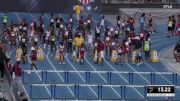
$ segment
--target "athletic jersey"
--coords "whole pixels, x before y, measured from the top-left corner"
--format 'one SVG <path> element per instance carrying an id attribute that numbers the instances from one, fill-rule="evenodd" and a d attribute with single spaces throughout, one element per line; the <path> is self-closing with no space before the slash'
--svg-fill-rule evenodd
<path id="1" fill-rule="evenodd" d="M 81 36 L 80 38 L 76 37 L 75 36 L 74 43 L 77 47 L 81 47 L 81 46 L 84 42 L 84 38 Z"/>
<path id="2" fill-rule="evenodd" d="M 98 33 L 100 33 L 100 28 L 98 27 L 96 27 L 96 33 L 100 34 Z"/>
<path id="3" fill-rule="evenodd" d="M 73 19 L 71 18 L 69 18 L 69 23 L 72 23 L 73 21 Z"/>
<path id="4" fill-rule="evenodd" d="M 22 28 L 25 32 L 27 29 L 28 24 L 25 22 L 24 22 L 22 27 L 24 28 Z"/>
<path id="5" fill-rule="evenodd" d="M 104 26 L 105 20 L 103 17 L 100 22 L 100 25 L 103 26 Z"/>
<path id="6" fill-rule="evenodd" d="M 145 41 L 144 44 L 144 51 L 149 51 L 150 49 L 150 42 L 149 41 Z"/>
<path id="7" fill-rule="evenodd" d="M 144 33 L 142 33 L 144 32 L 140 33 L 140 39 L 143 40 L 144 40 Z"/>
<path id="8" fill-rule="evenodd" d="M 132 18 L 130 18 L 129 21 L 132 26 L 134 23 L 134 19 Z"/>
<path id="9" fill-rule="evenodd" d="M 91 24 L 91 19 L 88 19 L 87 22 L 87 24 Z"/>
<path id="10" fill-rule="evenodd" d="M 117 51 L 119 53 L 117 54 L 122 54 L 123 52 L 123 48 L 122 47 L 118 47 Z"/>
<path id="11" fill-rule="evenodd" d="M 84 48 L 81 48 L 80 53 L 81 58 L 84 58 L 85 54 Z"/>
<path id="12" fill-rule="evenodd" d="M 8 21 L 8 17 L 9 16 L 5 15 L 3 17 L 3 23 L 7 23 Z"/>
<path id="13" fill-rule="evenodd" d="M 168 20 L 168 27 L 172 27 L 173 25 L 173 21 L 172 20 Z"/>
<path id="14" fill-rule="evenodd" d="M 140 23 L 144 23 L 145 21 L 145 17 L 140 17 Z"/>
<path id="15" fill-rule="evenodd" d="M 88 44 L 92 44 L 93 42 L 93 35 L 88 35 Z"/>
<path id="16" fill-rule="evenodd" d="M 37 61 L 37 51 L 32 51 L 31 56 L 31 60 L 33 61 Z"/>
<path id="17" fill-rule="evenodd" d="M 178 26 L 178 32 L 180 32 L 180 21 L 177 26 Z"/>
<path id="18" fill-rule="evenodd" d="M 64 50 L 64 45 L 60 45 L 59 48 L 60 53 L 62 53 Z"/>
<path id="19" fill-rule="evenodd" d="M 50 21 L 50 23 L 54 23 L 54 18 L 51 18 Z"/>
<path id="20" fill-rule="evenodd" d="M 54 42 L 55 42 L 56 38 L 53 34 L 51 37 L 51 41 Z"/>
<path id="21" fill-rule="evenodd" d="M 51 35 L 50 31 L 47 31 L 46 34 L 46 41 L 50 36 Z"/>

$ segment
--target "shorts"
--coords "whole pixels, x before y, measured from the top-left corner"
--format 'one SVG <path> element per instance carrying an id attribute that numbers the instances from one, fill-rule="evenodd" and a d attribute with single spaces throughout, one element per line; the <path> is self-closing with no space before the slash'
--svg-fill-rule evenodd
<path id="1" fill-rule="evenodd" d="M 119 58 L 121 58 L 122 54 L 123 53 L 118 53 L 117 56 Z"/>
<path id="2" fill-rule="evenodd" d="M 177 57 L 180 57 L 180 52 L 177 52 L 173 54 Z"/>
<path id="3" fill-rule="evenodd" d="M 172 28 L 173 31 L 175 31 L 175 25 L 173 25 Z"/>
<path id="4" fill-rule="evenodd" d="M 173 28 L 172 27 L 168 27 L 168 31 L 173 31 Z"/>

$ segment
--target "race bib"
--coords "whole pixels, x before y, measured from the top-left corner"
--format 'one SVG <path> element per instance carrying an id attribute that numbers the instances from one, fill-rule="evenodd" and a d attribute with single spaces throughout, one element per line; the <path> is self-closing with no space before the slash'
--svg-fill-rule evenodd
<path id="1" fill-rule="evenodd" d="M 51 22 L 54 22 L 54 19 L 51 19 Z"/>
<path id="2" fill-rule="evenodd" d="M 118 31 L 115 31 L 115 34 L 118 34 Z"/>
<path id="3" fill-rule="evenodd" d="M 125 23 L 122 23 L 123 28 L 125 25 Z"/>
<path id="4" fill-rule="evenodd" d="M 27 30 L 27 27 L 23 27 L 23 30 Z"/>
<path id="5" fill-rule="evenodd" d="M 63 24 L 60 24 L 60 28 L 63 28 L 64 27 Z"/>
<path id="6" fill-rule="evenodd" d="M 97 33 L 100 33 L 100 30 L 98 29 L 96 29 Z"/>
<path id="7" fill-rule="evenodd" d="M 11 36 L 15 36 L 14 32 L 13 34 L 12 32 Z"/>
<path id="8" fill-rule="evenodd" d="M 118 20 L 118 24 L 121 24 L 120 20 L 119 22 Z"/>
<path id="9" fill-rule="evenodd" d="M 35 42 L 38 42 L 38 38 L 35 38 Z"/>
<path id="10" fill-rule="evenodd" d="M 106 37 L 106 41 L 109 41 L 111 39 L 108 37 Z"/>
<path id="11" fill-rule="evenodd" d="M 52 41 L 55 41 L 55 38 L 52 38 Z"/>
<path id="12" fill-rule="evenodd" d="M 127 28 L 127 31 L 130 31 L 130 28 Z"/>
<path id="13" fill-rule="evenodd" d="M 65 34 L 67 37 L 69 32 L 67 31 L 66 31 Z"/>
<path id="14" fill-rule="evenodd" d="M 68 20 L 70 21 L 68 22 L 72 22 L 72 18 Z"/>
<path id="15" fill-rule="evenodd" d="M 141 32 L 140 37 L 144 37 L 144 36 Z"/>
<path id="16" fill-rule="evenodd" d="M 91 23 L 91 20 L 87 20 L 87 23 Z"/>
<path id="17" fill-rule="evenodd" d="M 122 53 L 122 49 L 118 49 L 118 53 Z"/>
<path id="18" fill-rule="evenodd" d="M 111 32 L 115 30 L 111 27 L 110 30 Z"/>
<path id="19" fill-rule="evenodd" d="M 23 44 L 26 40 L 24 39 L 22 39 Z"/>

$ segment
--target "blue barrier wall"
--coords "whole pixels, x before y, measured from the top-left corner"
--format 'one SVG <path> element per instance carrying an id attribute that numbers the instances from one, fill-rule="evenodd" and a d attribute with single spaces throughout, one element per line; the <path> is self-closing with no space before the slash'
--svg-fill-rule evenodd
<path id="1" fill-rule="evenodd" d="M 73 13 L 73 6 L 77 4 L 78 0 L 0 0 L 0 10 L 4 12 L 4 11 L 11 12 L 41 12 L 41 11 L 49 13 Z M 95 8 L 97 5 L 98 9 L 96 10 L 92 9 L 91 12 L 95 13 L 99 13 L 100 11 L 101 5 L 101 1 L 99 0 L 93 0 L 95 1 L 88 4 L 92 6 L 92 8 Z"/>

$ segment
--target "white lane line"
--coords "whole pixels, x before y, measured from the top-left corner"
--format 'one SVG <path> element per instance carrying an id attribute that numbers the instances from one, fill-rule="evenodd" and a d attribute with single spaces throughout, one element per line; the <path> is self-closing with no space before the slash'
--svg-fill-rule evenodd
<path id="1" fill-rule="evenodd" d="M 75 68 L 72 63 L 71 63 L 67 57 L 67 53 L 65 57 L 68 62 L 71 66 L 72 68 L 73 66 L 73 68 L 78 74 L 83 81 L 83 82 L 87 82 L 85 80 L 81 75 Z M 88 86 L 92 92 L 93 92 L 96 97 L 98 97 L 98 96 L 93 89 L 89 86 Z"/>
<path id="2" fill-rule="evenodd" d="M 61 73 L 58 73 L 57 69 L 55 67 L 52 63 L 49 58 L 49 51 L 46 57 L 46 54 L 43 52 L 44 55 L 47 59 L 52 68 L 53 68 L 62 81 L 64 82 L 64 80 L 60 74 Z M 73 96 L 75 96 L 71 89 L 69 88 L 71 87 L 67 87 L 70 92 Z M 30 14 L 32 18 L 33 17 L 34 17 L 32 14 Z M 35 17 L 35 18 L 36 18 L 37 17 Z M 39 23 L 39 22 L 38 21 L 38 23 Z"/>
<path id="3" fill-rule="evenodd" d="M 87 60 L 86 56 L 85 54 L 85 59 L 88 64 L 92 67 L 94 71 L 97 71 L 93 65 Z M 121 97 L 117 91 L 112 87 L 110 87 L 116 94 L 116 96 L 117 94 L 120 99 Z M 107 83 L 107 82 L 103 76 L 99 73 L 97 72 L 99 76 L 103 79 L 103 81 Z"/>
<path id="4" fill-rule="evenodd" d="M 51 96 L 51 93 L 47 87 L 47 86 L 43 81 L 43 85 L 50 96 Z M 31 61 L 29 57 L 30 53 L 29 51 L 28 56 L 28 61 L 31 65 Z M 41 77 L 38 73 L 37 75 L 41 81 L 42 81 Z M 55 99 L 53 98 L 52 98 L 53 100 Z M 36 71 L 34 68 L 33 69 Z"/>
<path id="5" fill-rule="evenodd" d="M 68 62 L 71 66 L 72 68 L 73 66 L 73 68 L 78 74 L 83 81 L 83 82 L 87 82 L 85 80 L 81 75 L 76 69 L 73 65 L 69 60 L 67 57 L 67 53 L 65 57 Z M 94 90 L 89 86 L 88 86 L 91 91 L 93 92 L 96 97 L 98 97 L 98 96 Z M 47 14 L 46 17 L 48 17 Z M 62 16 L 61 15 L 61 17 L 62 17 Z"/>
<path id="6" fill-rule="evenodd" d="M 109 66 L 110 67 L 115 71 L 117 71 L 113 66 L 106 61 L 106 59 L 104 59 L 105 61 Z M 137 89 L 133 87 L 134 91 L 135 90 L 143 99 L 144 97 Z M 117 74 L 122 78 L 127 82 L 128 82 L 121 74 Z M 97 23 L 93 18 L 94 23 L 96 24 Z"/>
<path id="7" fill-rule="evenodd" d="M 22 84 L 22 86 L 25 93 L 29 101 L 31 101 L 31 100 L 24 86 L 24 84 Z M 9 57 L 11 57 L 11 54 L 17 49 L 13 49 L 9 54 Z M 16 12 L 14 13 L 18 19 L 18 23 L 20 19 L 18 18 L 20 18 Z M 21 82 L 22 83 L 22 80 L 20 80 Z"/>
<path id="8" fill-rule="evenodd" d="M 50 60 L 49 57 L 50 52 L 48 52 L 47 57 L 45 54 L 43 53 L 45 56 L 45 58 L 46 56 L 48 61 L 55 71 L 61 79 L 63 81 L 64 83 L 64 81 L 61 75 L 60 76 L 60 72 L 59 74 L 57 70 Z M 67 87 L 70 92 L 73 96 L 75 96 L 73 92 L 72 91 L 69 86 Z"/>

